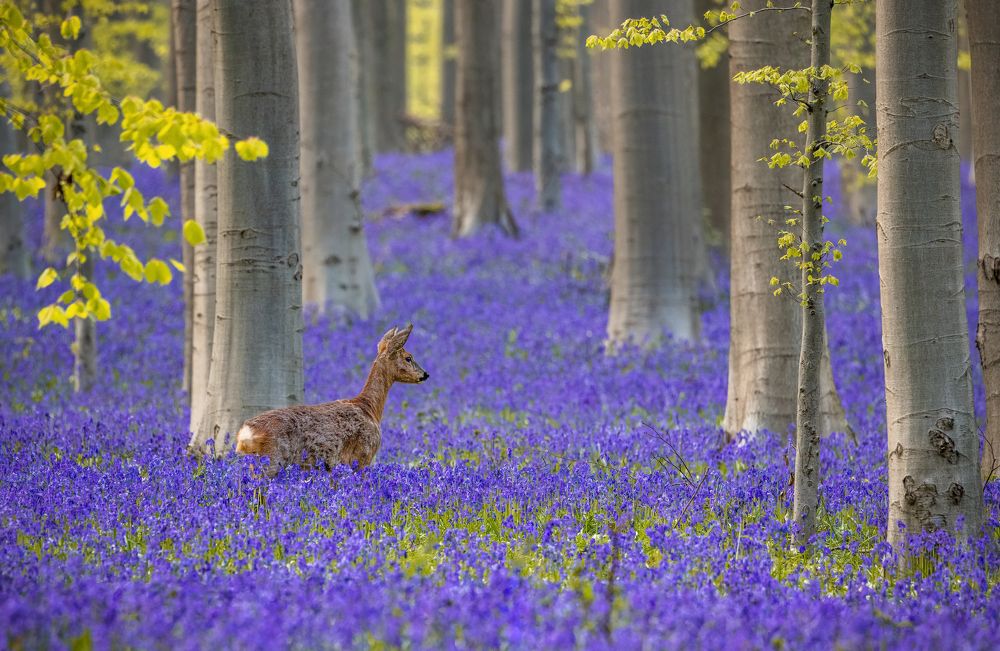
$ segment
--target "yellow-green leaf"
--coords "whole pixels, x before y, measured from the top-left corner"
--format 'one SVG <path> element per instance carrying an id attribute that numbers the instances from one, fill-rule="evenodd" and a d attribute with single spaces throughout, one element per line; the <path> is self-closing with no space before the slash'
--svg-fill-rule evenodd
<path id="1" fill-rule="evenodd" d="M 63 21 L 60 27 L 60 31 L 61 35 L 64 39 L 71 40 L 77 39 L 81 28 L 81 19 L 77 16 L 70 16 L 69 18 Z"/>
<path id="2" fill-rule="evenodd" d="M 240 158 L 247 161 L 253 161 L 268 155 L 269 151 L 267 144 L 258 138 L 251 137 L 244 140 L 237 142 L 235 146 L 236 151 Z"/>
<path id="3" fill-rule="evenodd" d="M 36 286 L 36 290 L 44 288 L 49 286 L 57 279 L 58 275 L 57 271 L 51 267 L 47 267 L 39 277 Z"/>
<path id="4" fill-rule="evenodd" d="M 183 227 L 183 234 L 189 245 L 196 246 L 206 241 L 206 237 L 202 226 L 192 219 L 185 220 Z"/>

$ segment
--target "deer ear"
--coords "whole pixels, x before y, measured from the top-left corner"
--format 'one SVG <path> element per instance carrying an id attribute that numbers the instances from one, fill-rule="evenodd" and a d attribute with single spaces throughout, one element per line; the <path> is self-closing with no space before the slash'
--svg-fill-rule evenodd
<path id="1" fill-rule="evenodd" d="M 411 333 L 413 328 L 412 324 L 408 324 L 407 327 L 401 330 L 396 330 L 394 335 L 392 337 L 388 347 L 389 352 L 396 352 L 402 349 Z"/>
<path id="2" fill-rule="evenodd" d="M 381 354 L 385 352 L 393 338 L 398 332 L 396 328 L 390 328 L 383 336 L 379 342 L 377 348 L 377 353 Z"/>

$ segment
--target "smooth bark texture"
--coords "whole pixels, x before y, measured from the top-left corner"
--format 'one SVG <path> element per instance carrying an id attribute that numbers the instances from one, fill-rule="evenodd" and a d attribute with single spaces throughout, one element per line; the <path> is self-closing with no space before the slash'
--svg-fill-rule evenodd
<path id="1" fill-rule="evenodd" d="M 496 224 L 507 234 L 517 236 L 518 230 L 505 196 L 498 143 L 499 123 L 496 107 L 498 43 L 496 24 L 497 12 L 491 0 L 456 0 L 455 15 L 458 44 L 457 95 L 455 141 L 455 196 L 452 234 L 459 237 L 472 234 L 486 224 Z"/>
<path id="2" fill-rule="evenodd" d="M 352 19 L 357 37 L 356 41 L 359 63 L 359 92 L 358 96 L 359 126 L 358 146 L 362 175 L 365 179 L 373 174 L 373 153 L 375 149 L 375 128 L 374 107 L 376 103 L 376 88 L 373 70 L 375 57 L 372 30 L 373 21 L 370 0 L 352 0 Z"/>
<path id="3" fill-rule="evenodd" d="M 532 49 L 534 56 L 533 168 L 535 177 L 536 202 L 541 211 L 550 212 L 560 209 L 561 204 L 561 177 L 562 165 L 559 84 L 557 49 L 559 42 L 559 33 L 556 22 L 556 0 L 532 0 Z"/>
<path id="4" fill-rule="evenodd" d="M 533 154 L 534 71 L 532 36 L 532 0 L 503 0 L 501 78 L 502 84 L 504 154 L 507 168 L 515 172 L 532 170 Z"/>
<path id="5" fill-rule="evenodd" d="M 30 256 L 26 245 L 24 220 L 25 212 L 21 203 L 12 192 L 0 193 L 0 275 L 9 273 L 25 279 L 30 275 Z M 5 116 L 0 116 L 0 157 L 17 153 L 17 140 L 15 132 Z M 0 93 L 7 95 L 10 89 L 5 83 L 0 86 Z"/>
<path id="6" fill-rule="evenodd" d="M 254 162 L 241 161 L 230 147 L 218 165 L 218 219 L 217 314 L 206 413 L 198 441 L 214 440 L 217 454 L 232 449 L 234 436 L 245 419 L 266 410 L 301 402 L 303 390 L 301 280 L 298 173 L 299 152 L 298 87 L 290 2 L 267 0 L 216 0 L 215 22 L 217 37 L 216 62 L 217 122 L 227 133 L 255 135 L 269 144 L 269 156 Z"/>
<path id="7" fill-rule="evenodd" d="M 372 77 L 375 93 L 373 109 L 375 124 L 374 129 L 377 152 L 402 151 L 407 147 L 404 120 L 406 114 L 407 82 L 405 53 L 406 35 L 406 0 L 367 0 L 372 22 Z"/>
<path id="8" fill-rule="evenodd" d="M 442 63 L 440 121 L 446 127 L 453 127 L 455 116 L 455 95 L 456 73 L 455 40 L 454 11 L 454 0 L 442 0 L 442 46 L 443 52 Z"/>
<path id="9" fill-rule="evenodd" d="M 315 305 L 322 311 L 336 306 L 365 318 L 377 308 L 379 301 L 362 220 L 359 185 L 361 173 L 357 158 L 360 84 L 356 45 L 352 25 L 350 0 L 294 0 L 300 94 L 301 151 L 301 201 L 304 301 Z M 338 47 L 327 47 L 331 37 Z"/>
<path id="10" fill-rule="evenodd" d="M 958 126 L 956 0 L 877 0 L 877 33 L 879 178 L 877 227 L 888 432 L 888 541 L 898 550 L 905 550 L 906 531 L 955 530 L 961 517 L 965 534 L 979 532 L 984 518 L 977 429 L 973 411 L 971 368 L 964 290 L 959 156 L 956 139 Z"/>
<path id="11" fill-rule="evenodd" d="M 97 370 L 97 324 L 93 317 L 81 319 L 74 319 L 75 339 L 73 346 L 74 358 L 73 383 L 74 391 L 78 393 L 90 391 L 96 382 Z M 79 272 L 86 278 L 94 278 L 94 262 L 92 257 L 88 257 L 86 261 L 79 265 Z"/>
<path id="12" fill-rule="evenodd" d="M 700 117 L 700 160 L 703 190 L 703 209 L 706 213 L 707 241 L 728 251 L 732 186 L 730 166 L 718 162 L 731 160 L 730 95 L 729 56 L 727 51 L 713 68 L 699 67 L 698 86 Z M 699 17 L 711 9 L 719 9 L 719 4 L 713 0 L 697 0 L 697 10 Z M 770 16 L 758 16 L 767 21 Z"/>
<path id="13" fill-rule="evenodd" d="M 216 277 L 218 226 L 217 203 L 218 186 L 216 166 L 195 160 L 195 185 L 194 218 L 202 227 L 207 241 L 194 248 L 192 329 L 190 430 L 193 434 L 192 447 L 200 448 L 206 442 L 197 440 L 206 405 L 216 313 Z M 197 37 L 196 65 L 197 69 L 196 110 L 202 117 L 214 121 L 216 116 L 214 72 L 214 0 L 198 0 L 196 33 Z"/>
<path id="14" fill-rule="evenodd" d="M 175 78 L 176 106 L 179 110 L 187 112 L 196 110 L 196 52 L 197 48 L 196 29 L 196 0 L 171 0 L 172 52 Z M 192 247 L 181 237 L 182 261 L 187 271 L 183 274 L 184 332 L 182 387 L 190 403 L 192 383 L 192 344 L 193 330 L 194 252 Z M 194 161 L 178 163 L 180 182 L 180 224 L 194 216 L 195 175 Z"/>
<path id="15" fill-rule="evenodd" d="M 993 0 L 965 0 L 968 16 L 970 48 L 972 56 L 972 107 L 973 149 L 975 153 L 976 194 L 979 248 L 977 277 L 979 304 L 979 318 L 976 341 L 980 355 L 986 392 L 986 433 L 981 466 L 982 479 L 1000 476 L 1000 130 L 995 115 L 1000 98 L 1000 4 Z"/>
<path id="16" fill-rule="evenodd" d="M 590 5 L 582 4 L 577 7 L 581 23 L 575 40 L 577 44 L 575 56 L 573 60 L 572 94 L 574 141 L 574 168 L 578 174 L 589 175 L 597 165 L 598 151 L 596 127 L 594 117 L 594 107 L 593 58 L 596 54 L 585 46 L 586 40 L 590 33 Z"/>
<path id="17" fill-rule="evenodd" d="M 825 349 L 825 328 L 824 295 L 821 287 L 810 279 L 823 273 L 823 269 L 806 267 L 801 271 L 802 305 L 802 333 L 799 362 L 796 431 L 796 450 L 793 491 L 793 520 L 798 526 L 795 535 L 797 545 L 805 545 L 815 533 L 818 502 L 818 487 L 821 479 L 819 460 L 821 433 L 820 401 L 823 353 Z M 823 145 L 827 122 L 829 80 L 813 78 L 809 90 L 805 152 L 811 163 L 802 173 L 802 191 L 801 238 L 809 246 L 809 254 L 821 264 L 824 243 L 823 208 L 824 158 L 813 155 Z M 830 64 L 830 36 L 832 0 L 813 0 L 811 13 L 810 68 L 819 70 Z"/>
<path id="18" fill-rule="evenodd" d="M 655 343 L 666 330 L 678 339 L 691 340 L 699 337 L 699 316 L 695 307 L 697 266 L 695 221 L 700 218 L 700 190 L 697 159 L 697 94 L 693 91 L 696 72 L 695 52 L 690 48 L 646 47 L 610 52 L 614 147 L 614 261 L 612 273 L 608 339 L 611 347 L 623 342 Z M 689 24 L 693 18 L 693 0 L 612 0 L 611 8 L 614 15 L 647 16 L 665 12 L 678 24 Z"/>
<path id="19" fill-rule="evenodd" d="M 788 278 L 795 268 L 779 259 L 781 254 L 776 244 L 779 230 L 787 216 L 784 206 L 801 201 L 789 188 L 802 187 L 799 169 L 770 169 L 758 159 L 770 152 L 769 144 L 774 137 L 801 141 L 796 129 L 802 118 L 796 118 L 788 107 L 774 107 L 774 90 L 759 84 L 731 85 L 732 167 L 730 308 L 731 316 L 728 391 L 723 427 L 730 440 L 743 430 L 752 433 L 764 429 L 783 434 L 797 418 L 797 385 L 801 332 L 801 310 L 794 298 L 773 296 L 770 277 Z M 807 67 L 809 52 L 802 42 L 810 32 L 809 12 L 796 10 L 763 14 L 735 21 L 730 26 L 730 75 L 772 64 L 788 70 Z M 824 343 L 821 382 L 822 434 L 850 431 L 834 384 L 828 350 Z M 749 10 L 766 6 L 763 0 L 743 4 Z"/>
<path id="20" fill-rule="evenodd" d="M 593 60 L 593 73 L 595 90 L 593 103 L 596 126 L 595 126 L 598 148 L 601 152 L 609 152 L 613 150 L 610 90 L 611 83 L 610 76 L 611 57 L 598 55 Z M 612 16 L 610 9 L 610 0 L 594 0 L 589 10 L 591 25 L 589 32 L 605 37 L 615 26 L 615 21 L 620 22 L 623 18 Z"/>

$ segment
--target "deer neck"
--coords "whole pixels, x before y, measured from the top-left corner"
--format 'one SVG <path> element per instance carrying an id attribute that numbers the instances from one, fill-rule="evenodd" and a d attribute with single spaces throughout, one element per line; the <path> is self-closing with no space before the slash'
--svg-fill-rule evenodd
<path id="1" fill-rule="evenodd" d="M 376 424 L 380 423 L 390 387 L 393 383 L 392 379 L 380 360 L 376 359 L 372 366 L 363 388 L 354 401 Z"/>

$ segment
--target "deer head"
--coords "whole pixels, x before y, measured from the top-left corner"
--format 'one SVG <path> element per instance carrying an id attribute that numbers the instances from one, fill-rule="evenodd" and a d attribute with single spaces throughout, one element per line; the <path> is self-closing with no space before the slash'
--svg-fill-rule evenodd
<path id="1" fill-rule="evenodd" d="M 384 334 L 378 345 L 378 358 L 392 382 L 418 383 L 426 380 L 429 376 L 414 359 L 412 355 L 403 348 L 414 326 L 410 325 L 403 329 L 393 328 Z"/>

